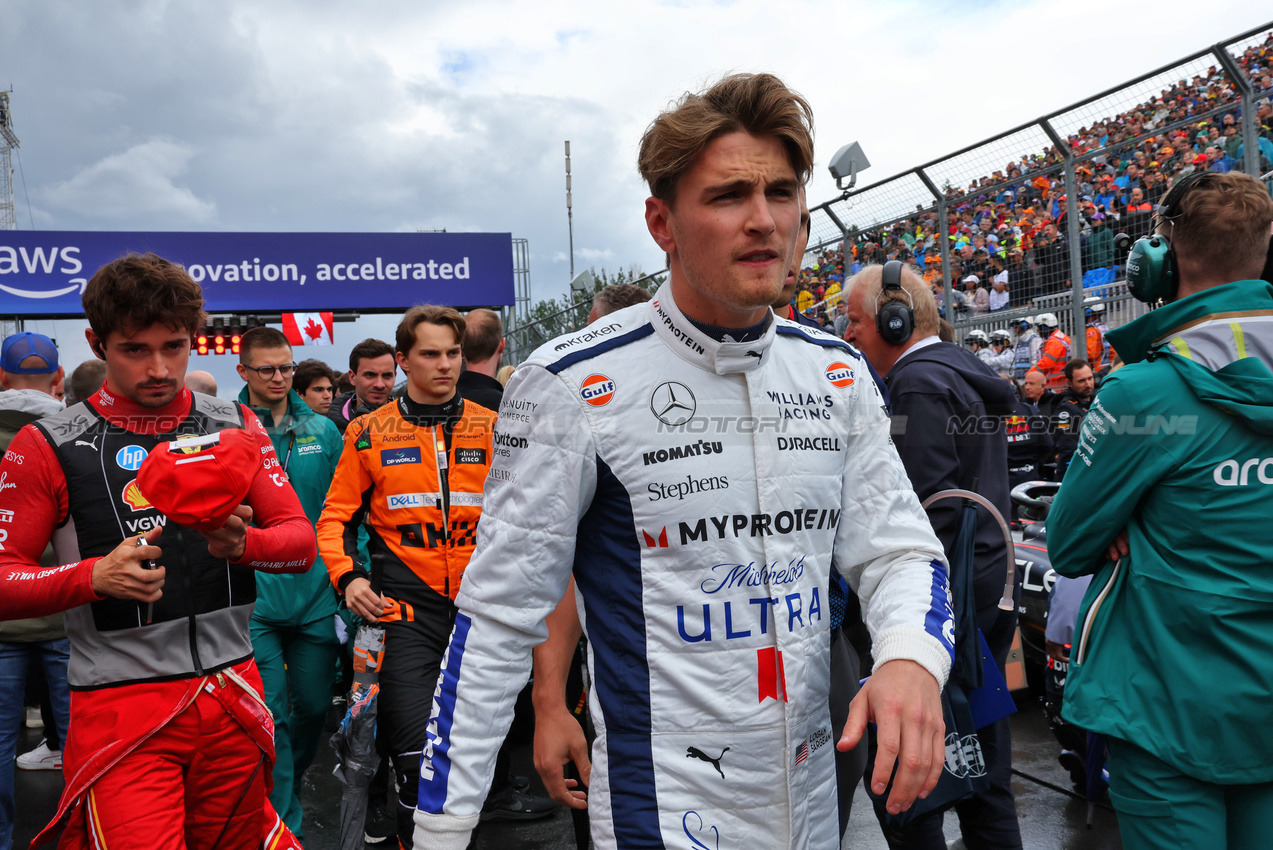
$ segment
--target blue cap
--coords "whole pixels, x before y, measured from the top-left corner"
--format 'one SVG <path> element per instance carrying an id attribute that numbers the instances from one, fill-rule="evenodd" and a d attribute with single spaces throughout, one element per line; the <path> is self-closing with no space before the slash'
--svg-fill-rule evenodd
<path id="1" fill-rule="evenodd" d="M 59 367 L 59 360 L 57 347 L 49 337 L 34 332 L 20 332 L 6 337 L 0 349 L 0 369 L 15 374 L 49 374 L 57 371 Z M 22 361 L 33 355 L 44 359 L 45 365 L 32 368 L 22 368 Z"/>

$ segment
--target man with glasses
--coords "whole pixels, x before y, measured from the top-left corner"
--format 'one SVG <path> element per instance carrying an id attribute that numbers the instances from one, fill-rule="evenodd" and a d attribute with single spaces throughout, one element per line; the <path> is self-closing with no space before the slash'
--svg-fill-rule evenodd
<path id="1" fill-rule="evenodd" d="M 253 648 L 264 685 L 264 695 L 275 720 L 275 761 L 271 802 L 288 827 L 302 840 L 302 811 L 298 797 L 302 775 L 313 760 L 331 699 L 333 679 L 340 647 L 335 625 L 339 603 L 320 556 L 306 573 L 257 576 L 257 601 L 250 623 Z M 296 368 L 291 347 L 282 331 L 260 326 L 243 334 L 237 371 L 246 383 L 237 400 L 252 409 L 266 428 L 281 466 L 311 524 L 317 523 L 342 447 L 341 433 L 331 420 L 315 413 L 292 387 Z"/>

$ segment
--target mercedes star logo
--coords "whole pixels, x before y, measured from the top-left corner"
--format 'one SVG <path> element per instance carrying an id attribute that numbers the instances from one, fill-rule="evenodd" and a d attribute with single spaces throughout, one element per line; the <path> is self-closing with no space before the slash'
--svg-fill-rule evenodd
<path id="1" fill-rule="evenodd" d="M 679 382 L 669 381 L 659 385 L 652 394 L 650 404 L 651 410 L 657 419 L 666 425 L 675 427 L 685 424 L 693 417 L 696 409 L 695 397 L 687 386 Z"/>

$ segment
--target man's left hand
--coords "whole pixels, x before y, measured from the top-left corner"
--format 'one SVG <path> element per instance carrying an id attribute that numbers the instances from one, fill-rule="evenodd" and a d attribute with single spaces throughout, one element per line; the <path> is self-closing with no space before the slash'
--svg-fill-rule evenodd
<path id="1" fill-rule="evenodd" d="M 876 723 L 878 748 L 871 781 L 873 792 L 880 795 L 886 789 L 895 761 L 898 767 L 887 803 L 888 812 L 896 814 L 909 809 L 916 797 L 925 798 L 936 786 L 945 762 L 945 726 L 938 683 L 926 669 L 913 661 L 898 659 L 879 667 L 867 681 L 852 702 L 842 738 L 836 748 L 846 752 L 859 742 L 869 721 Z"/>
<path id="2" fill-rule="evenodd" d="M 209 554 L 216 558 L 235 562 L 242 558 L 245 552 L 247 528 L 254 514 L 250 506 L 241 504 L 237 507 L 224 525 L 220 528 L 203 534 L 208 542 Z"/>

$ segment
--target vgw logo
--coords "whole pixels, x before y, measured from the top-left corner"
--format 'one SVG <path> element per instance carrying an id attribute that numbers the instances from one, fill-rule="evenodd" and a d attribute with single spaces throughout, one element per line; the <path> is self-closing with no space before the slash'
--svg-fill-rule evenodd
<path id="1" fill-rule="evenodd" d="M 57 273 L 68 275 L 80 274 L 84 266 L 77 256 L 81 250 L 77 247 L 47 247 L 43 246 L 25 247 L 0 246 L 0 274 L 50 275 L 55 273 L 54 268 L 60 259 L 63 265 L 57 268 Z M 73 278 L 68 281 L 70 285 L 54 290 L 36 290 L 19 288 L 0 283 L 0 290 L 22 298 L 35 299 L 45 299 L 58 297 L 78 291 L 82 293 L 87 284 L 87 278 Z"/>

